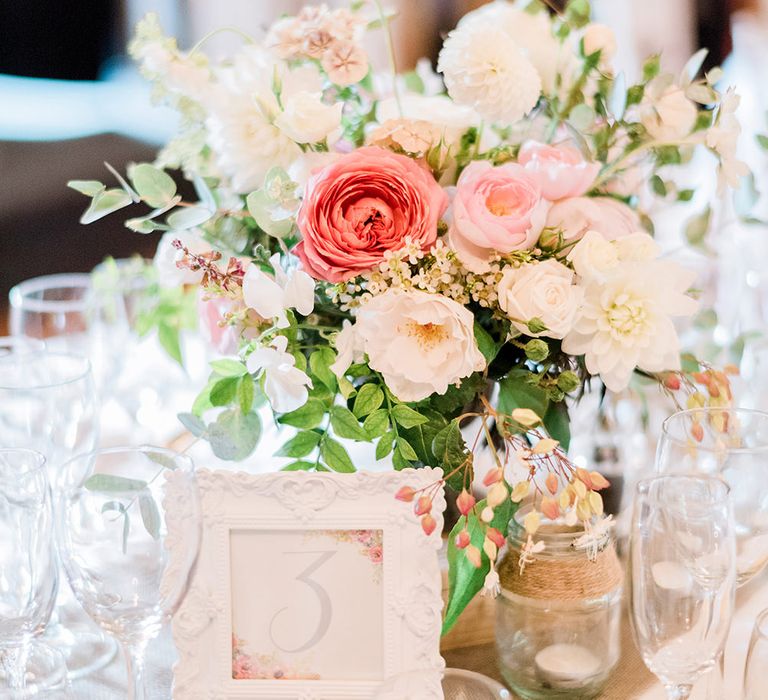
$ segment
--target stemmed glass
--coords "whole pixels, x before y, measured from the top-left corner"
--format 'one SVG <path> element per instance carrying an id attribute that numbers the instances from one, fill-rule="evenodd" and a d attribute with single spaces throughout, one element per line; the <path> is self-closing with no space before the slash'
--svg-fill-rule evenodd
<path id="1" fill-rule="evenodd" d="M 58 584 L 58 571 L 54 546 L 51 495 L 44 458 L 40 453 L 25 449 L 0 449 L 0 697 L 17 699 L 30 697 L 37 692 L 42 676 L 58 673 L 55 684 L 60 687 L 66 683 L 66 670 L 55 664 L 58 660 L 53 651 L 33 641 L 42 633 L 51 616 Z"/>
<path id="2" fill-rule="evenodd" d="M 670 700 L 684 700 L 689 697 L 694 684 L 701 675 L 715 667 L 721 656 L 731 621 L 735 595 L 735 541 L 728 485 L 718 477 L 682 476 L 662 476 L 640 482 L 637 487 L 630 540 L 630 561 L 631 571 L 630 604 L 633 633 L 645 665 L 663 682 Z"/>
<path id="3" fill-rule="evenodd" d="M 160 448 L 144 446 L 100 450 L 74 458 L 64 466 L 65 483 L 57 502 L 57 537 L 65 571 L 77 599 L 95 622 L 119 641 L 125 652 L 129 681 L 128 700 L 144 700 L 147 696 L 144 671 L 145 648 L 178 607 L 186 592 L 200 545 L 200 510 L 194 468 L 189 457 Z"/>
<path id="4" fill-rule="evenodd" d="M 737 549 L 737 584 L 742 585 L 750 580 L 763 569 L 768 561 L 768 490 L 764 487 L 768 482 L 768 413 L 742 408 L 700 408 L 678 412 L 665 420 L 656 458 L 656 470 L 661 473 L 720 475 L 730 486 L 734 514 Z"/>
<path id="5" fill-rule="evenodd" d="M 764 700 L 766 693 L 766 670 L 768 666 L 768 610 L 764 610 L 757 618 L 753 631 L 746 660 L 743 686 L 744 700 Z"/>
<path id="6" fill-rule="evenodd" d="M 108 393 L 108 389 L 117 374 L 129 335 L 124 299 L 118 292 L 94 288 L 90 274 L 81 273 L 48 275 L 26 280 L 12 288 L 9 295 L 11 309 L 10 326 L 12 335 L 44 340 L 50 349 L 83 355 L 90 360 L 97 388 L 100 393 Z"/>
<path id="7" fill-rule="evenodd" d="M 31 338 L 8 336 L 0 336 L 0 358 L 12 354 L 22 354 L 28 352 L 40 351 L 45 349 L 45 344 L 42 340 Z"/>
<path id="8" fill-rule="evenodd" d="M 98 437 L 98 409 L 89 362 L 82 357 L 45 351 L 15 352 L 0 357 L 0 446 L 35 449 L 43 454 L 47 462 L 48 477 L 54 492 L 58 491 L 61 465 L 76 454 L 95 449 Z M 59 588 L 55 619 L 47 626 L 45 638 L 64 653 L 70 678 L 78 678 L 107 664 L 115 654 L 115 645 L 96 628 L 73 599 L 68 586 L 63 584 Z"/>

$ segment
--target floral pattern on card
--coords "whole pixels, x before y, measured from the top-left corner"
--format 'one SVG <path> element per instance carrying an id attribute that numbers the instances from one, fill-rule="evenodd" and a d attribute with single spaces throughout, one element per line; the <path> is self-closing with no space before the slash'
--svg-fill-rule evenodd
<path id="1" fill-rule="evenodd" d="M 365 530 L 330 530 L 316 531 L 313 535 L 330 537 L 337 542 L 343 542 L 357 544 L 361 555 L 368 559 L 374 566 L 374 573 L 373 578 L 376 583 L 380 583 L 381 579 L 381 568 L 383 564 L 383 534 L 381 530 L 363 529 Z"/>
<path id="2" fill-rule="evenodd" d="M 245 649 L 248 642 L 232 634 L 232 678 L 236 680 L 321 680 L 320 675 L 301 666 L 292 665 L 284 662 L 275 654 L 265 655 L 249 654 Z"/>

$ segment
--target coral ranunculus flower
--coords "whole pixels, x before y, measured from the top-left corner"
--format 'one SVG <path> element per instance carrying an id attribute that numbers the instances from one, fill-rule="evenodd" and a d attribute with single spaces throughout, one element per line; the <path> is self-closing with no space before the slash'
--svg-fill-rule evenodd
<path id="1" fill-rule="evenodd" d="M 317 279 L 333 282 L 341 282 L 371 270 L 382 261 L 387 251 L 402 249 L 408 236 L 423 249 L 428 250 L 436 241 L 438 220 L 448 205 L 448 197 L 427 169 L 408 157 L 375 147 L 364 147 L 345 155 L 310 178 L 297 221 L 303 239 L 295 249 L 307 272 Z"/>

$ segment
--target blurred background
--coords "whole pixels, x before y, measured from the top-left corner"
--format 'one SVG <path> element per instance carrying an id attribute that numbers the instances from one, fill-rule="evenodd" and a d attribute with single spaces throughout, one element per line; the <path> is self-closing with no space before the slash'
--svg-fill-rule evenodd
<path id="1" fill-rule="evenodd" d="M 9 288 L 22 279 L 52 272 L 89 270 L 107 255 L 122 257 L 135 252 L 150 256 L 158 239 L 125 231 L 120 217 L 109 217 L 87 227 L 78 224 L 86 199 L 64 186 L 68 179 L 104 178 L 104 160 L 123 172 L 128 162 L 147 160 L 174 129 L 173 115 L 151 104 L 148 90 L 125 54 L 134 23 L 147 11 L 158 11 L 165 31 L 178 37 L 181 48 L 188 48 L 216 27 L 235 26 L 256 37 L 279 15 L 295 13 L 305 2 L 301 0 L 85 0 L 64 5 L 46 0 L 0 3 L 0 130 L 0 336 L 6 329 L 5 299 Z M 766 159 L 751 147 L 756 132 L 766 130 L 764 76 L 768 61 L 768 0 L 594 0 L 595 19 L 611 25 L 619 39 L 618 69 L 635 76 L 644 56 L 661 51 L 666 68 L 678 70 L 699 45 L 710 50 L 706 66 L 725 65 L 727 83 L 736 83 L 743 98 L 740 117 L 744 125 L 742 153 L 761 181 Z M 387 4 L 399 13 L 393 24 L 399 70 L 408 70 L 424 55 L 434 62 L 443 36 L 464 13 L 485 3 L 479 0 L 392 0 Z M 216 36 L 207 48 L 212 52 L 226 50 L 229 38 Z M 374 63 L 384 66 L 383 39 L 380 51 L 369 49 Z"/>

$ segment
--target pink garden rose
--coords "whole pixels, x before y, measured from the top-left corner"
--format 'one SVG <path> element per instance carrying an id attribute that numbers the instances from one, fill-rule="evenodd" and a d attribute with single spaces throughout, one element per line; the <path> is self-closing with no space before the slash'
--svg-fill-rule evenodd
<path id="1" fill-rule="evenodd" d="M 385 252 L 403 248 L 406 236 L 426 251 L 436 242 L 438 221 L 448 205 L 448 197 L 427 169 L 408 157 L 375 147 L 364 147 L 345 155 L 316 173 L 310 178 L 296 222 L 303 238 L 295 250 L 307 272 L 317 279 L 333 282 L 341 282 L 371 270 L 383 260 Z"/>
<path id="2" fill-rule="evenodd" d="M 610 197 L 576 197 L 557 202 L 550 208 L 546 221 L 546 228 L 562 232 L 564 240 L 575 242 L 581 239 L 587 231 L 592 230 L 599 232 L 610 241 L 644 229 L 636 212 L 623 202 Z"/>
<path id="3" fill-rule="evenodd" d="M 497 253 L 505 254 L 516 250 L 531 248 L 536 242 L 545 220 L 548 203 L 542 196 L 538 177 L 518 164 L 510 163 L 495 167 L 486 161 L 473 161 L 464 170 L 458 180 L 452 210 L 452 220 L 449 232 L 449 241 L 463 263 L 470 271 L 481 272 L 487 270 L 489 260 Z"/>
<path id="4" fill-rule="evenodd" d="M 517 161 L 528 170 L 537 174 L 543 197 L 552 201 L 583 195 L 590 189 L 600 169 L 600 163 L 586 161 L 578 149 L 567 145 L 553 146 L 534 141 L 528 141 L 522 145 Z"/>

